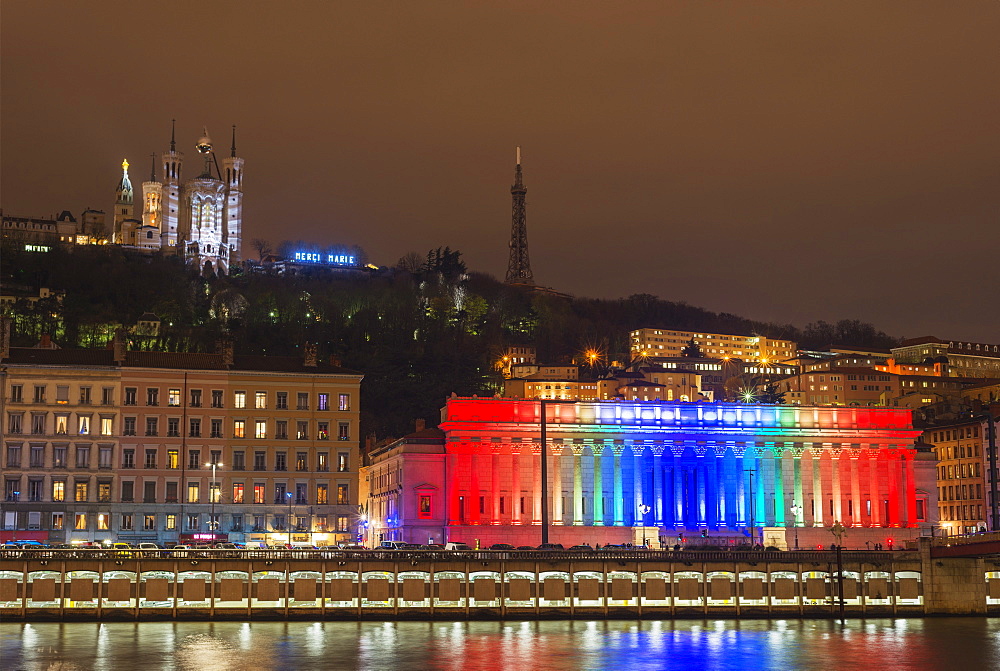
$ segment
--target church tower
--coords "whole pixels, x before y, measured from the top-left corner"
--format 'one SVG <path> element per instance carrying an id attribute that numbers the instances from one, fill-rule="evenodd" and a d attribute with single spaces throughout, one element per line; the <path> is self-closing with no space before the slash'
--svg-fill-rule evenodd
<path id="1" fill-rule="evenodd" d="M 527 239 L 525 197 L 527 190 L 523 183 L 521 162 L 520 147 L 516 148 L 515 183 L 511 186 L 512 204 L 512 220 L 511 237 L 509 245 L 509 260 L 505 282 L 508 284 L 534 285 L 533 276 L 530 266 Z"/>
<path id="2" fill-rule="evenodd" d="M 161 244 L 165 247 L 174 247 L 178 244 L 180 208 L 180 183 L 183 154 L 176 151 L 175 130 L 175 120 L 172 120 L 171 140 L 169 152 L 165 152 L 162 157 L 163 175 L 163 183 L 161 189 Z"/>
<path id="3" fill-rule="evenodd" d="M 156 158 L 155 152 L 151 157 L 151 171 L 149 181 L 142 183 L 143 201 L 142 223 L 135 231 L 135 245 L 143 249 L 158 250 L 162 245 L 161 221 L 162 217 L 162 184 L 156 180 L 155 172 Z"/>
<path id="4" fill-rule="evenodd" d="M 143 197 L 143 208 L 142 223 L 144 227 L 154 227 L 159 230 L 161 225 L 162 203 L 162 184 L 156 180 L 155 171 L 155 155 L 154 153 L 149 181 L 142 183 Z"/>
<path id="5" fill-rule="evenodd" d="M 241 249 L 243 191 L 242 193 L 243 166 L 244 160 L 236 155 L 236 126 L 233 125 L 231 156 L 223 160 L 226 188 L 226 242 L 229 248 L 229 265 L 238 263 L 242 260 Z"/>
<path id="6" fill-rule="evenodd" d="M 133 218 L 134 206 L 134 199 L 133 188 L 128 173 L 129 164 L 127 160 L 123 160 L 122 165 L 122 169 L 123 173 L 119 184 L 116 190 L 116 201 L 114 209 L 113 223 L 116 239 L 121 236 L 122 225 L 125 221 Z"/>

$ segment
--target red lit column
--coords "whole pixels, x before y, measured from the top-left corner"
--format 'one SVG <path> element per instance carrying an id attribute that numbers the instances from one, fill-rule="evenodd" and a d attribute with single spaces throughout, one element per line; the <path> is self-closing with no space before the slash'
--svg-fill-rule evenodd
<path id="1" fill-rule="evenodd" d="M 481 443 L 474 443 L 470 445 L 470 452 L 467 463 L 469 470 L 469 494 L 467 500 L 467 515 L 471 524 L 481 524 L 481 518 L 479 502 L 480 494 L 479 474 L 478 470 L 480 465 L 479 460 L 479 451 L 481 448 Z"/>
<path id="2" fill-rule="evenodd" d="M 883 518 L 882 497 L 880 493 L 880 479 L 879 475 L 880 453 L 879 447 L 876 443 L 875 445 L 869 445 L 866 451 L 866 459 L 869 476 L 869 499 L 871 502 L 871 513 L 870 526 L 875 527 L 880 527 L 886 525 Z"/>
<path id="3" fill-rule="evenodd" d="M 551 487 L 551 497 L 553 509 L 552 519 L 551 520 L 553 525 L 563 525 L 563 505 L 562 466 L 562 457 L 563 445 L 550 445 L 548 450 L 551 455 L 552 466 L 549 471 L 552 476 L 553 481 Z"/>
<path id="4" fill-rule="evenodd" d="M 459 455 L 454 451 L 449 451 L 446 456 L 447 479 L 450 495 L 448 515 L 448 525 L 457 525 L 461 523 L 460 506 L 460 499 L 462 488 L 462 483 L 460 474 Z M 455 450 L 459 449 L 457 445 L 453 445 L 449 450 Z"/>
<path id="5" fill-rule="evenodd" d="M 850 454 L 851 501 L 852 518 L 851 523 L 854 526 L 864 526 L 864 519 L 860 486 L 859 459 L 860 451 L 851 449 Z"/>
<path id="6" fill-rule="evenodd" d="M 900 498 L 899 487 L 899 457 L 897 451 L 894 449 L 887 454 L 886 466 L 888 474 L 888 495 L 889 505 L 888 526 L 897 528 L 900 524 L 899 509 Z"/>
<path id="7" fill-rule="evenodd" d="M 916 512 L 916 487 L 913 456 L 914 458 L 914 453 L 910 452 L 905 452 L 903 458 L 906 512 L 904 518 L 907 527 L 916 527 L 918 523 Z"/>
<path id="8" fill-rule="evenodd" d="M 522 448 L 522 443 L 511 443 L 511 461 L 512 486 L 511 507 L 511 519 L 513 524 L 517 525 L 521 523 L 521 508 L 522 488 L 520 468 L 520 456 Z"/>
<path id="9" fill-rule="evenodd" d="M 830 471 L 832 488 L 831 486 L 833 505 L 833 521 L 843 523 L 844 519 L 842 507 L 842 502 L 840 456 L 842 452 L 838 445 L 838 449 L 831 449 Z"/>
<path id="10" fill-rule="evenodd" d="M 491 490 L 492 494 L 490 504 L 487 509 L 489 516 L 489 523 L 494 524 L 501 524 L 501 516 L 500 501 L 501 493 L 499 471 L 499 465 L 501 444 L 491 444 Z"/>

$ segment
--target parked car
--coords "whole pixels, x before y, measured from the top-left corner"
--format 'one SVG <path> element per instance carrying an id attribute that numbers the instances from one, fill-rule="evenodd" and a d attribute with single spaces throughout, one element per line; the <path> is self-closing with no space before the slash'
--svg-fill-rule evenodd
<path id="1" fill-rule="evenodd" d="M 124 542 L 113 542 L 110 547 L 112 557 L 119 559 L 130 559 L 136 556 L 135 548 L 130 543 Z"/>
<path id="2" fill-rule="evenodd" d="M 400 550 L 405 549 L 408 543 L 401 541 L 382 541 L 377 549 L 384 550 Z"/>
<path id="3" fill-rule="evenodd" d="M 586 544 L 579 544 L 570 547 L 567 551 L 574 552 L 593 552 L 594 550 L 590 545 Z"/>
<path id="4" fill-rule="evenodd" d="M 187 545 L 174 545 L 170 550 L 170 556 L 176 558 L 186 558 L 193 555 L 191 546 Z"/>
<path id="5" fill-rule="evenodd" d="M 537 550 L 542 551 L 564 551 L 565 547 L 561 544 L 555 543 L 544 543 L 537 546 Z"/>
<path id="6" fill-rule="evenodd" d="M 466 552 L 473 551 L 473 548 L 467 544 L 462 542 L 447 542 L 445 546 L 444 550 L 451 552 Z"/>
<path id="7" fill-rule="evenodd" d="M 536 546 L 524 545 L 522 546 L 518 546 L 516 549 L 519 551 L 532 551 L 536 550 Z"/>
<path id="8" fill-rule="evenodd" d="M 513 545 L 505 543 L 495 543 L 489 546 L 488 550 L 493 551 L 511 551 L 517 549 Z"/>
<path id="9" fill-rule="evenodd" d="M 162 548 L 155 543 L 149 542 L 142 542 L 138 544 L 136 556 L 143 558 L 158 558 L 164 555 Z"/>

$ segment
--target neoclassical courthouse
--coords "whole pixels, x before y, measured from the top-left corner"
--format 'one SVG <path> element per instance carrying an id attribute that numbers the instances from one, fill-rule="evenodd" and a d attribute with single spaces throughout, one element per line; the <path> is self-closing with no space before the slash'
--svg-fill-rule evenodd
<path id="1" fill-rule="evenodd" d="M 716 543 L 748 542 L 752 528 L 756 540 L 790 547 L 828 545 L 836 540 L 829 530 L 838 522 L 848 529 L 842 543 L 853 548 L 868 542 L 898 543 L 929 532 L 936 522 L 935 463 L 929 447 L 917 443 L 909 411 L 882 408 L 778 406 L 691 402 L 550 402 L 505 398 L 452 398 L 443 409 L 440 429 L 423 429 L 372 452 L 360 503 L 367 508 L 369 541 L 394 539 L 420 543 L 443 542 L 539 544 L 542 520 L 541 437 L 543 408 L 545 420 L 551 543 L 694 543 L 709 535 Z"/>

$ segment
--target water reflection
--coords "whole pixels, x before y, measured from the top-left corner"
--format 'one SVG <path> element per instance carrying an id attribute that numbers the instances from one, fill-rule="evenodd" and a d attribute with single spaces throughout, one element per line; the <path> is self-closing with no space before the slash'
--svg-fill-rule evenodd
<path id="1" fill-rule="evenodd" d="M 35 623 L 0 627 L 0 667 L 30 671 L 71 671 L 139 668 L 145 670 L 210 671 L 325 668 L 454 671 L 471 669 L 527 671 L 585 669 L 645 670 L 650 669 L 854 669 L 882 665 L 893 670 L 1000 669 L 1000 620 L 989 618 L 851 620 L 845 625 L 827 620 L 727 621 L 612 621 L 343 623 L 339 622 L 288 623 L 192 622 L 166 623 Z"/>

